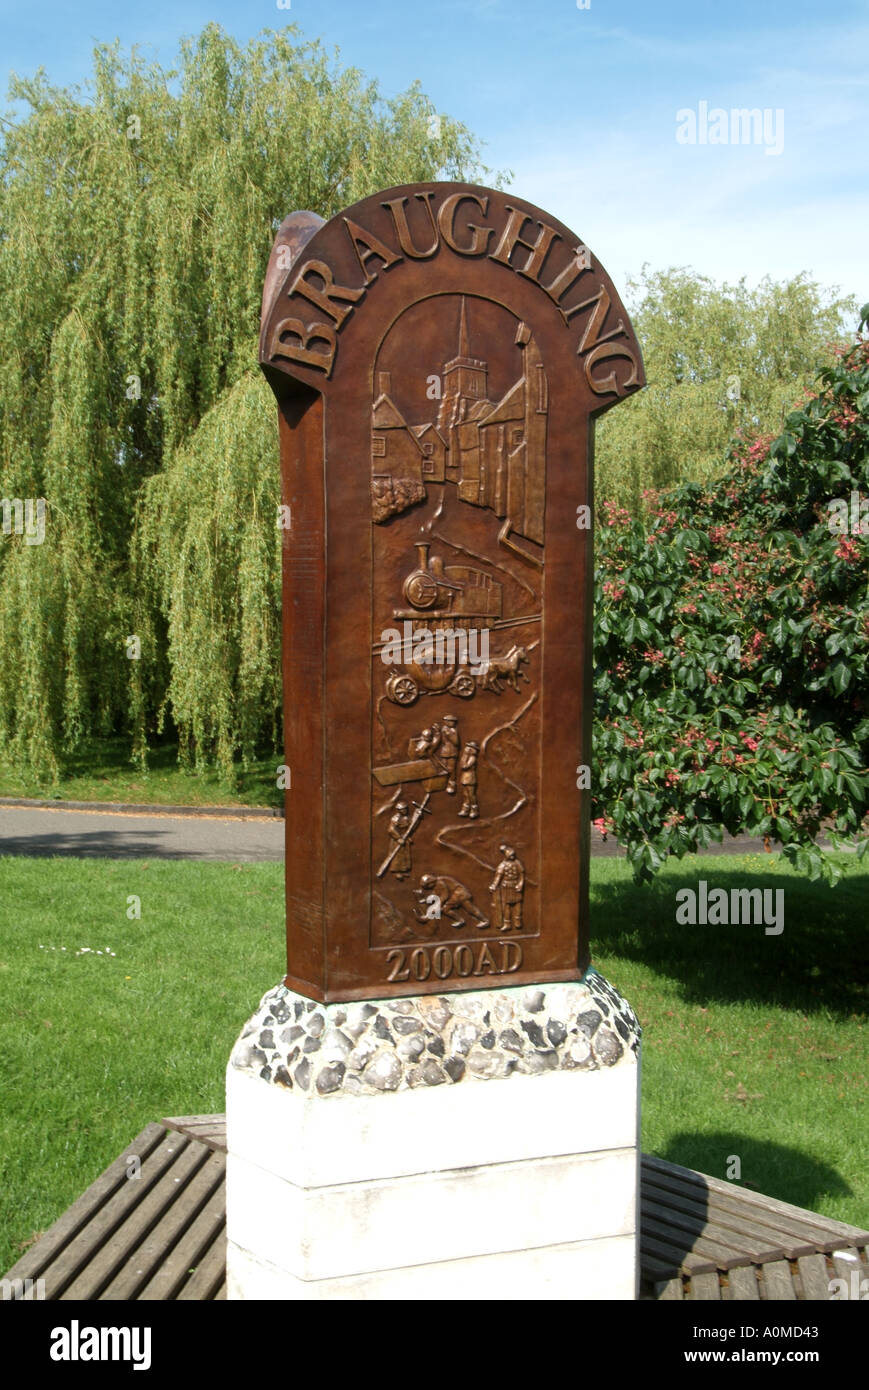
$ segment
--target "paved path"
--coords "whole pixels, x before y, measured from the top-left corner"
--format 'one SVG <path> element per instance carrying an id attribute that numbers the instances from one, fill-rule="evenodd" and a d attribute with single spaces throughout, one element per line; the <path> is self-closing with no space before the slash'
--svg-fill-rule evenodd
<path id="1" fill-rule="evenodd" d="M 281 861 L 284 855 L 284 822 L 281 818 L 233 816 L 230 810 L 224 815 L 189 815 L 84 810 L 66 810 L 0 805 L 0 855 L 191 859 L 238 862 Z M 727 836 L 722 845 L 712 846 L 706 854 L 763 853 L 762 840 Z M 592 855 L 619 856 L 624 852 L 611 839 L 605 842 L 592 830 Z"/>
<path id="2" fill-rule="evenodd" d="M 235 818 L 63 810 L 0 806 L 0 854 L 150 859 L 163 858 L 229 861 L 233 862 L 282 861 L 284 854 L 284 821 L 278 818 Z"/>

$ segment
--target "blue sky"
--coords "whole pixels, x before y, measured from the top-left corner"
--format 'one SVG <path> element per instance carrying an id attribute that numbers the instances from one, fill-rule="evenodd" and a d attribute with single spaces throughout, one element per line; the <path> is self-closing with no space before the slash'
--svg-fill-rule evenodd
<path id="1" fill-rule="evenodd" d="M 0 72 L 29 74 L 41 64 L 55 83 L 79 83 L 88 75 L 93 40 L 137 43 L 169 67 L 180 38 L 215 20 L 241 42 L 262 30 L 296 23 L 305 35 L 339 47 L 343 63 L 361 68 L 392 96 L 417 79 L 438 109 L 464 121 L 484 140 L 487 164 L 514 172 L 513 189 L 568 224 L 595 252 L 620 286 L 646 262 L 656 269 L 686 264 L 719 280 L 787 278 L 803 270 L 822 283 L 869 300 L 869 0 L 840 0 L 831 7 L 802 0 L 729 0 L 719 5 L 708 0 L 591 0 L 588 10 L 563 0 L 292 0 L 288 9 L 271 0 L 237 3 L 152 0 L 145 6 L 96 0 L 44 7 L 0 0 Z M 769 111 L 767 145 L 782 149 L 770 155 L 762 143 L 699 143 L 679 143 L 676 112 L 692 111 L 699 123 L 702 102 L 708 111 L 747 108 Z"/>

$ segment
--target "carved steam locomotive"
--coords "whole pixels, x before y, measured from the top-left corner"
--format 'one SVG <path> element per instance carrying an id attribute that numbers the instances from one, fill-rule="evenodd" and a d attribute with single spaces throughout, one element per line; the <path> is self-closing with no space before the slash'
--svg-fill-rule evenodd
<path id="1" fill-rule="evenodd" d="M 440 556 L 430 556 L 430 543 L 421 541 L 417 544 L 418 564 L 405 578 L 401 589 L 409 608 L 394 610 L 394 618 L 404 621 L 406 633 L 412 623 L 411 634 L 423 633 L 422 649 L 426 658 L 406 659 L 387 679 L 384 690 L 391 702 L 411 706 L 421 694 L 450 693 L 464 699 L 473 696 L 488 667 L 488 633 L 495 627 L 513 625 L 502 623 L 503 586 L 484 571 L 465 565 L 445 566 Z M 414 656 L 421 648 L 417 641 L 413 644 Z M 374 651 L 383 651 L 382 643 Z"/>

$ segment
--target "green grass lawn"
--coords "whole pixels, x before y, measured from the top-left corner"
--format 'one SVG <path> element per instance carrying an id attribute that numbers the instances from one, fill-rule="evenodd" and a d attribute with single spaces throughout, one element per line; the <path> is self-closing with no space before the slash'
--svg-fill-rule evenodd
<path id="1" fill-rule="evenodd" d="M 166 1115 L 224 1110 L 223 1075 L 231 1045 L 262 994 L 280 978 L 283 966 L 282 865 L 4 858 L 0 870 L 0 1272 L 19 1257 L 23 1244 L 57 1217 L 147 1123 Z M 762 1192 L 869 1227 L 866 1145 L 866 905 L 869 900 L 869 873 L 849 855 L 838 855 L 845 877 L 835 890 L 806 884 L 772 856 L 710 857 L 670 864 L 650 889 L 636 889 L 622 860 L 593 859 L 592 930 L 595 964 L 633 1002 L 645 1030 L 643 1062 L 643 1148 L 724 1178 L 731 1155 L 740 1158 L 743 1181 Z M 700 878 L 720 887 L 782 886 L 785 893 L 785 927 L 781 937 L 766 936 L 762 926 L 684 927 L 675 924 L 675 890 Z M 141 920 L 126 917 L 129 895 L 141 898 Z"/>
<path id="2" fill-rule="evenodd" d="M 238 768 L 236 784 L 230 788 L 213 766 L 194 773 L 179 766 L 177 743 L 166 741 L 149 750 L 147 773 L 131 764 L 129 739 L 115 737 L 88 741 L 79 751 L 65 755 L 60 781 L 39 781 L 21 761 L 0 756 L 0 796 L 81 801 L 108 801 L 199 806 L 212 804 L 231 805 L 281 806 L 284 794 L 277 786 L 277 766 L 280 760 L 272 754 L 253 761 L 248 769 Z"/>
<path id="3" fill-rule="evenodd" d="M 867 1022 L 869 870 L 845 854 L 835 856 L 845 875 L 835 890 L 803 881 L 775 855 L 694 857 L 669 864 L 650 888 L 634 887 L 621 861 L 592 860 L 592 942 L 595 964 L 632 1002 L 643 1026 L 643 1146 L 646 1151 L 725 1179 L 731 1155 L 739 1158 L 744 1186 L 869 1229 L 869 1174 L 866 1161 L 867 1090 L 869 1081 Z M 766 936 L 762 926 L 683 926 L 675 924 L 675 889 L 696 886 L 700 877 L 712 888 L 781 887 L 784 891 L 784 930 L 780 936 Z"/>

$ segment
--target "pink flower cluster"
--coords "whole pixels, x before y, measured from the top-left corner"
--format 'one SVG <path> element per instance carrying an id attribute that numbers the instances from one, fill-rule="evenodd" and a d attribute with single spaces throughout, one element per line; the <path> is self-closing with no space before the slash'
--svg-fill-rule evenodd
<path id="1" fill-rule="evenodd" d="M 608 526 L 629 526 L 631 522 L 631 518 L 629 513 L 625 508 L 618 506 L 615 502 L 610 499 L 605 499 L 602 504 L 604 516 L 604 524 Z"/>
<path id="2" fill-rule="evenodd" d="M 860 557 L 860 548 L 857 542 L 853 540 L 845 538 L 840 541 L 836 549 L 835 554 L 836 558 L 848 561 L 856 559 Z"/>

